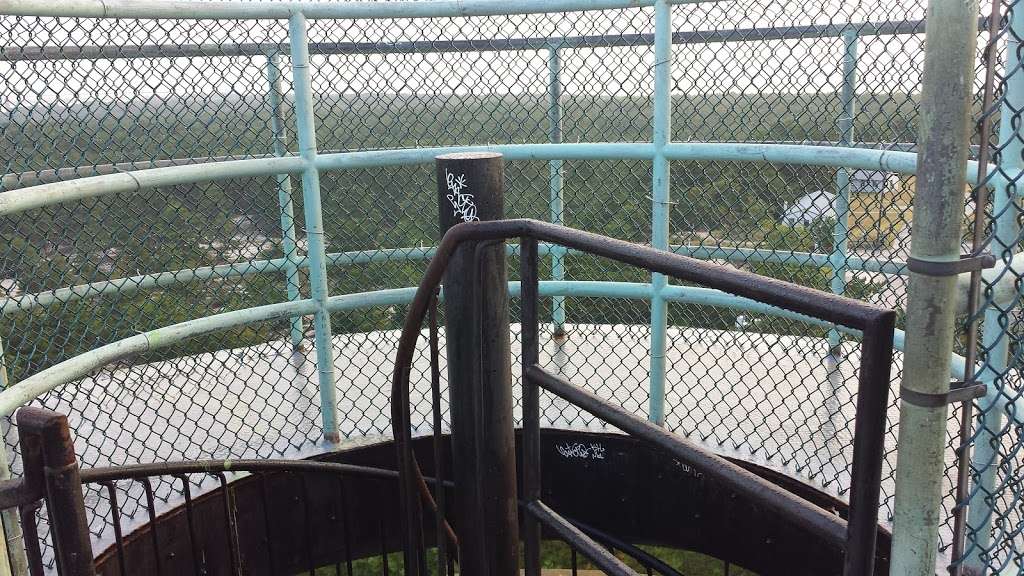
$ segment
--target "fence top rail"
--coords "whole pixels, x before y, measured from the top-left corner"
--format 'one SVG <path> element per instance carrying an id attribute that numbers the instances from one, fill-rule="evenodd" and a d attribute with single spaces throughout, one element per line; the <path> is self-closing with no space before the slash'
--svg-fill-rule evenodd
<path id="1" fill-rule="evenodd" d="M 372 19 L 458 17 L 496 15 L 589 11 L 649 7 L 655 5 L 655 0 L 518 0 L 511 2 L 500 0 L 441 0 L 421 1 L 397 0 L 392 2 L 362 1 L 335 3 L 291 2 L 265 2 L 188 0 L 65 0 L 56 3 L 52 0 L 1 0 L 0 15 L 103 18 L 197 20 L 202 19 L 286 19 L 299 13 L 310 19 Z M 713 2 L 719 0 L 668 0 L 669 5 L 702 2 Z"/>
<path id="2" fill-rule="evenodd" d="M 317 42 L 309 44 L 309 54 L 326 55 L 356 55 L 512 51 L 646 46 L 653 45 L 654 34 L 633 33 L 612 35 L 545 36 L 511 38 L 438 40 L 418 40 L 394 42 Z M 109 45 L 61 46 L 52 45 L 34 46 L 8 46 L 0 48 L 0 61 L 94 60 L 199 57 L 250 57 L 291 53 L 287 42 L 263 42 L 258 43 Z M 836 38 L 851 30 L 859 36 L 924 34 L 924 19 L 836 24 L 817 24 L 796 26 L 678 31 L 672 34 L 672 44 L 700 44 Z M 986 26 L 983 18 L 978 27 Z"/>

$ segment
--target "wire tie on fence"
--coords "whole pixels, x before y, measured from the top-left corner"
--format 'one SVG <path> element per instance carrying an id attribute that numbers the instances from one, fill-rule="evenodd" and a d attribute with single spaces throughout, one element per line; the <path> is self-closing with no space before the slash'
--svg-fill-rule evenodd
<path id="1" fill-rule="evenodd" d="M 900 385 L 900 396 L 902 400 L 919 407 L 933 408 L 951 404 L 965 402 L 986 396 L 987 385 L 974 380 L 969 381 L 957 381 L 950 383 L 950 391 L 942 393 L 928 393 L 912 390 Z"/>
<path id="2" fill-rule="evenodd" d="M 645 197 L 653 203 L 655 203 L 663 205 L 674 205 L 678 204 L 678 202 L 669 200 L 661 201 L 654 199 L 652 196 L 648 195 Z"/>
<path id="3" fill-rule="evenodd" d="M 996 260 L 993 254 L 986 252 L 975 254 L 961 255 L 958 260 L 951 261 L 947 260 L 941 261 L 921 258 L 912 256 L 906 259 L 907 268 L 912 272 L 934 277 L 956 276 L 962 273 L 978 271 L 994 267 Z"/>

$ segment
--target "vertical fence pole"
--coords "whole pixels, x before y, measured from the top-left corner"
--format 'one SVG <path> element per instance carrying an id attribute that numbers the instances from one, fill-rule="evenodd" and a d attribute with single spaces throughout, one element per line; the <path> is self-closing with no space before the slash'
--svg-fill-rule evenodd
<path id="1" fill-rule="evenodd" d="M 652 171 L 652 214 L 651 243 L 655 249 L 669 250 L 670 164 L 665 155 L 664 149 L 671 139 L 671 104 L 670 97 L 672 37 L 671 20 L 671 7 L 666 0 L 656 0 L 655 7 L 653 123 L 652 138 L 654 153 Z M 651 338 L 649 420 L 658 424 L 664 424 L 665 412 L 665 382 L 666 370 L 665 359 L 667 344 L 667 304 L 662 292 L 667 285 L 667 276 L 656 273 L 651 276 Z"/>
<path id="2" fill-rule="evenodd" d="M 950 364 L 956 319 L 956 276 L 934 276 L 910 272 L 908 295 L 905 355 L 900 412 L 891 574 L 905 576 L 930 576 L 935 574 L 944 472 L 948 406 L 941 402 L 911 402 L 909 392 L 920 398 L 948 393 L 950 386 Z M 969 117 L 974 75 L 978 5 L 974 0 L 930 0 L 927 11 L 924 67 L 921 102 L 920 150 L 914 207 L 911 256 L 923 262 L 949 262 L 958 260 L 962 235 L 966 164 L 970 139 Z"/>
<path id="3" fill-rule="evenodd" d="M 833 249 L 830 256 L 830 265 L 832 269 L 831 289 L 834 294 L 843 294 L 846 286 L 845 275 L 847 268 L 847 257 L 850 208 L 849 204 L 850 190 L 850 170 L 845 167 L 839 167 L 836 173 L 836 198 L 835 207 L 836 221 L 833 232 Z M 847 28 L 843 33 L 844 52 L 843 67 L 843 83 L 841 91 L 841 113 L 838 124 L 840 130 L 838 146 L 849 146 L 853 143 L 854 129 L 854 117 L 856 113 L 856 76 L 858 37 L 855 29 Z M 838 331 L 832 330 L 829 334 L 830 345 L 834 348 L 839 345 L 840 337 Z"/>
<path id="4" fill-rule="evenodd" d="M 551 43 L 548 49 L 548 66 L 549 70 L 548 99 L 549 142 L 555 144 L 562 143 L 562 120 L 561 97 L 562 89 L 560 43 Z M 549 179 L 550 187 L 549 212 L 550 222 L 560 225 L 564 223 L 563 184 L 563 159 L 549 160 Z M 553 296 L 552 301 L 552 328 L 554 338 L 561 338 L 565 336 L 564 324 L 566 319 L 565 296 Z M 562 246 L 552 246 L 551 251 L 551 276 L 553 281 L 561 281 L 565 279 L 565 268 L 564 259 L 567 251 Z"/>
<path id="5" fill-rule="evenodd" d="M 995 490 L 999 438 L 996 433 L 1003 427 L 1002 412 L 997 401 L 983 401 L 978 416 L 978 430 L 973 447 L 972 468 L 977 475 L 968 503 L 967 542 L 963 566 L 965 574 L 984 574 L 986 563 L 983 557 L 991 547 L 990 527 L 993 515 L 993 504 L 989 497 Z M 1010 10 L 1005 69 L 1007 74 L 1000 115 L 997 158 L 1000 175 L 1015 184 L 1024 169 L 1024 143 L 1019 132 L 1024 101 L 1024 72 L 1019 71 L 1021 46 L 1020 39 L 1024 34 L 1024 15 L 1014 5 Z M 978 380 L 986 384 L 989 390 L 1002 390 L 1004 377 L 1009 367 L 1009 335 L 1001 320 L 1005 312 L 990 304 L 985 311 L 981 343 L 985 361 L 978 374 Z M 1015 253 L 1021 230 L 1017 219 L 1016 184 L 995 186 L 992 202 L 993 226 L 991 252 L 1008 264 Z"/>
<path id="6" fill-rule="evenodd" d="M 16 412 L 21 445 L 25 455 L 25 483 L 41 482 L 43 486 L 57 565 L 57 572 L 63 576 L 93 576 L 94 570 L 91 537 L 88 526 L 78 465 L 66 416 L 39 407 L 25 407 Z"/>
<path id="7" fill-rule="evenodd" d="M 303 202 L 309 264 L 309 278 L 311 298 L 316 304 L 314 319 L 316 358 L 319 380 L 322 421 L 325 440 L 333 444 L 339 441 L 333 353 L 330 316 L 327 308 L 328 290 L 326 263 L 326 253 L 322 212 L 319 173 L 314 164 L 317 153 L 307 32 L 308 25 L 306 17 L 301 13 L 295 13 L 289 20 L 289 37 L 292 59 L 296 122 L 299 154 L 307 163 L 302 175 Z"/>
<path id="8" fill-rule="evenodd" d="M 843 295 L 846 285 L 846 280 L 850 209 L 850 170 L 841 166 L 836 172 L 835 221 L 833 232 L 833 248 L 829 258 L 832 275 L 830 286 L 833 293 Z M 839 137 L 838 146 L 849 146 L 853 143 L 856 108 L 856 83 L 858 36 L 855 29 L 847 28 L 842 35 L 844 48 L 843 65 L 843 81 L 840 96 L 841 113 L 838 119 Z M 826 370 L 827 389 L 825 393 L 828 403 L 828 428 L 834 433 L 837 427 L 837 419 L 840 415 L 836 398 L 844 380 L 840 367 L 843 359 L 842 338 L 838 330 L 830 329 L 827 336 L 829 348 L 824 362 Z"/>
<path id="9" fill-rule="evenodd" d="M 24 537 L 17 509 L 5 509 L 0 514 L 4 537 L 0 543 L 0 568 L 10 565 L 12 576 L 23 576 L 29 573 L 27 554 L 24 548 Z M 0 466 L 0 481 L 11 479 L 11 471 L 6 440 L 11 432 L 11 425 L 5 417 L 0 424 L 2 431 L 0 435 Z M 10 384 L 2 338 L 0 340 L 0 390 L 6 390 Z"/>
<path id="10" fill-rule="evenodd" d="M 297 263 L 296 238 L 291 179 L 289 174 L 277 174 L 276 179 L 282 235 L 281 245 L 285 260 L 286 291 L 289 302 L 300 299 L 300 281 Z M 275 52 L 267 55 L 267 78 L 269 86 L 268 96 L 271 115 L 271 125 L 274 156 L 282 157 L 288 154 L 287 143 L 287 132 L 284 120 L 283 107 L 284 93 L 281 70 L 281 56 Z M 302 317 L 298 316 L 291 318 L 290 335 L 293 349 L 300 349 L 304 335 Z"/>
<path id="11" fill-rule="evenodd" d="M 454 508 L 458 530 L 461 573 L 483 576 L 518 576 L 518 532 L 510 342 L 505 241 L 463 243 L 451 258 L 443 280 L 451 421 L 451 436 L 455 498 Z M 460 222 L 502 219 L 504 187 L 503 156 L 495 153 L 458 153 L 439 156 L 436 160 L 440 230 L 442 234 Z"/>
<path id="12" fill-rule="evenodd" d="M 522 361 L 523 412 L 522 455 L 523 501 L 528 504 L 541 498 L 539 386 L 527 377 L 527 368 L 539 364 L 538 273 L 537 240 L 533 238 L 522 238 L 520 254 Z M 540 576 L 540 553 L 541 531 L 539 522 L 527 512 L 523 517 L 523 540 L 525 576 Z"/>

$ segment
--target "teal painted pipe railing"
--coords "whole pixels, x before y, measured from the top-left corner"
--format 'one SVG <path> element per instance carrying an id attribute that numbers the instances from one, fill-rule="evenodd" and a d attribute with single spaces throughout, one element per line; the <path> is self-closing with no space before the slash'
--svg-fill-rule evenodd
<path id="1" fill-rule="evenodd" d="M 276 181 L 282 234 L 281 247 L 284 257 L 284 267 L 287 297 L 292 302 L 300 299 L 300 281 L 297 262 L 298 258 L 291 184 L 291 177 L 287 174 L 277 174 Z M 283 109 L 284 94 L 281 71 L 281 58 L 279 54 L 274 53 L 267 56 L 268 103 L 270 108 L 271 126 L 274 156 L 281 157 L 288 155 L 287 138 Z M 291 321 L 290 333 L 293 349 L 299 349 L 304 337 L 302 317 L 294 317 Z"/>
<path id="2" fill-rule="evenodd" d="M 175 344 L 184 340 L 244 325 L 314 314 L 320 305 L 312 299 L 303 299 L 228 312 L 188 321 L 136 335 L 98 348 L 39 372 L 21 381 L 19 385 L 0 392 L 0 416 L 10 415 L 18 408 L 57 386 L 81 379 L 98 368 L 119 360 Z M 668 301 L 738 309 L 790 318 L 822 326 L 833 326 L 821 321 L 712 289 L 689 286 L 666 286 L 662 297 Z M 544 297 L 562 296 L 567 297 L 621 298 L 646 301 L 652 294 L 651 285 L 643 283 L 585 281 L 541 281 L 539 294 Z M 326 307 L 329 313 L 378 306 L 404 305 L 410 302 L 415 292 L 414 287 L 332 296 L 327 299 Z M 519 296 L 519 282 L 509 282 L 511 297 Z M 856 336 L 858 332 L 842 327 L 837 328 Z"/>
<path id="3" fill-rule="evenodd" d="M 556 43 L 548 47 L 548 105 L 549 143 L 560 144 L 562 140 L 562 116 L 561 99 L 562 89 L 560 48 Z M 564 206 L 563 159 L 554 159 L 549 161 L 549 218 L 552 223 L 564 224 Z M 565 298 L 560 296 L 552 298 L 552 335 L 557 338 L 564 336 L 564 326 L 566 319 Z M 551 279 L 559 282 L 565 278 L 565 248 L 556 247 L 551 253 Z"/>
<path id="4" fill-rule="evenodd" d="M 655 4 L 655 33 L 653 83 L 653 116 L 652 139 L 653 144 L 651 245 L 655 248 L 667 250 L 669 246 L 670 162 L 666 155 L 666 148 L 671 139 L 671 8 L 665 0 L 657 0 Z M 651 277 L 649 405 L 648 420 L 660 425 L 664 424 L 664 418 L 667 333 L 667 303 L 662 294 L 668 283 L 666 275 L 655 273 Z"/>
<path id="5" fill-rule="evenodd" d="M 305 158 L 291 156 L 282 158 L 262 158 L 145 169 L 37 185 L 0 194 L 0 217 L 56 204 L 115 194 L 131 194 L 146 189 L 220 180 L 275 176 L 279 174 L 300 174 L 308 168 Z M 916 170 L 916 153 L 899 151 L 802 145 L 742 143 L 687 143 L 667 143 L 663 148 L 666 159 L 672 161 L 726 161 L 824 166 L 886 171 L 901 174 L 914 174 Z M 317 155 L 313 163 L 319 170 L 337 170 L 432 163 L 435 156 L 451 152 L 488 151 L 500 152 L 510 161 L 593 160 L 653 160 L 654 148 L 651 143 L 594 143 L 520 144 L 480 146 L 458 146 L 347 152 Z M 989 165 L 989 185 L 996 186 L 1007 183 L 996 167 Z M 970 161 L 966 172 L 969 183 L 976 184 L 977 164 Z"/>
<path id="6" fill-rule="evenodd" d="M 10 415 L 18 408 L 57 386 L 74 381 L 109 363 L 207 334 L 249 324 L 271 321 L 314 313 L 316 305 L 312 300 L 304 299 L 293 302 L 285 302 L 218 314 L 157 329 L 106 345 L 55 365 L 27 378 L 14 387 L 0 392 L 0 416 Z M 698 287 L 669 285 L 664 289 L 663 298 L 673 302 L 720 307 L 774 315 L 825 327 L 833 327 L 853 337 L 860 337 L 859 331 L 835 325 L 712 289 Z M 651 286 L 645 283 L 586 281 L 541 281 L 539 294 L 544 297 L 562 296 L 645 300 L 651 297 Z M 416 289 L 408 287 L 328 297 L 327 308 L 331 313 L 377 306 L 403 305 L 410 302 Z M 1024 399 L 1009 400 L 992 387 L 986 401 L 995 403 L 1012 413 L 1016 425 L 1024 425 Z M 962 377 L 966 369 L 963 356 L 953 355 L 950 366 L 954 377 Z M 894 347 L 901 351 L 905 345 L 903 331 L 895 330 Z M 510 297 L 519 297 L 519 282 L 509 282 Z"/>
<path id="7" fill-rule="evenodd" d="M 844 166 L 836 170 L 834 212 L 836 220 L 833 230 L 833 248 L 829 258 L 831 273 L 830 288 L 833 293 L 841 295 L 845 293 L 847 272 L 850 268 L 848 261 L 848 248 L 850 209 L 850 170 Z M 838 120 L 840 146 L 849 146 L 854 140 L 854 119 L 856 112 L 857 31 L 853 29 L 846 29 L 842 35 L 844 49 L 842 65 L 843 81 L 840 93 L 840 116 Z M 824 393 L 826 398 L 835 398 L 844 385 L 840 368 L 844 355 L 841 332 L 832 328 L 828 334 L 829 349 L 824 359 L 826 370 Z M 841 424 L 838 420 L 842 414 L 837 410 L 829 410 L 829 423 L 832 429 L 839 429 Z"/>
<path id="8" fill-rule="evenodd" d="M 296 126 L 299 153 L 305 164 L 302 176 L 304 220 L 308 250 L 310 296 L 316 307 L 314 314 L 314 336 L 324 438 L 328 443 L 339 442 L 333 344 L 331 336 L 331 321 L 327 306 L 329 291 L 325 256 L 326 252 L 322 211 L 319 171 L 316 167 L 317 149 L 307 34 L 307 18 L 301 13 L 292 16 L 289 20 L 289 36 L 291 44 Z"/>
<path id="9" fill-rule="evenodd" d="M 288 302 L 221 314 L 162 328 L 104 346 L 38 373 L 0 393 L 0 414 L 9 414 L 19 406 L 58 385 L 69 382 L 115 360 L 206 333 L 255 322 L 289 318 L 292 345 L 302 342 L 302 316 L 313 315 L 324 436 L 330 443 L 339 440 L 330 311 L 409 302 L 412 288 L 331 297 L 327 280 L 327 266 L 358 260 L 379 261 L 396 255 L 393 250 L 326 254 L 319 180 L 321 171 L 429 163 L 438 154 L 459 150 L 496 150 L 510 161 L 548 161 L 551 186 L 549 204 L 550 220 L 562 222 L 563 160 L 652 160 L 651 201 L 651 243 L 654 247 L 713 258 L 777 261 L 803 257 L 805 264 L 832 268 L 832 291 L 843 293 L 845 270 L 874 268 L 898 274 L 903 265 L 846 258 L 849 170 L 864 169 L 914 174 L 918 157 L 913 153 L 859 148 L 779 144 L 671 142 L 672 5 L 700 0 L 477 0 L 322 3 L 177 2 L 170 4 L 157 0 L 78 0 L 58 3 L 47 0 L 8 0 L 0 9 L 3 14 L 98 18 L 289 19 L 288 47 L 292 57 L 298 155 L 288 155 L 281 115 L 280 67 L 273 54 L 267 57 L 275 157 L 141 170 L 35 186 L 0 195 L 0 217 L 36 208 L 111 194 L 130 194 L 145 189 L 224 179 L 273 176 L 277 182 L 284 258 L 194 269 L 185 273 L 161 272 L 1 300 L 3 312 L 72 299 L 219 277 L 232 277 L 271 271 L 285 273 Z M 426 148 L 318 154 L 312 105 L 307 18 L 416 18 L 619 9 L 654 6 L 653 122 L 650 143 L 561 143 L 560 76 L 559 47 L 549 45 L 549 144 Z M 779 163 L 839 167 L 837 175 L 838 222 L 832 254 L 798 254 L 769 250 L 670 246 L 670 173 L 672 161 L 722 161 Z M 650 420 L 664 423 L 665 363 L 668 302 L 696 303 L 779 315 L 780 311 L 712 290 L 670 285 L 664 275 L 652 275 L 650 284 L 603 282 L 565 282 L 565 257 L 572 253 L 551 246 L 552 281 L 541 283 L 541 296 L 564 299 L 552 319 L 557 331 L 565 322 L 564 297 L 644 298 L 651 302 Z M 856 62 L 856 33 L 845 30 L 842 143 L 851 146 Z M 299 260 L 289 177 L 301 175 L 308 257 Z M 990 183 L 996 190 L 996 205 L 1011 206 L 1017 191 L 997 169 L 989 167 Z M 988 399 L 1000 406 L 1011 406 L 1015 422 L 1018 405 L 998 393 L 999 379 L 992 376 Z M 1011 254 L 1016 222 L 999 222 L 999 240 Z M 301 299 L 298 269 L 309 269 L 310 299 Z M 994 333 L 983 338 L 997 352 L 1006 345 L 1006 335 Z M 977 517 L 972 508 L 972 525 L 987 537 L 988 517 Z M 1005 369 L 1006 357 L 989 357 L 990 374 Z M 985 425 L 997 427 L 1001 421 L 998 410 L 988 410 Z M 429 258 L 429 247 L 407 252 L 404 259 Z M 981 449 L 976 452 L 976 467 L 995 457 Z M 969 181 L 978 171 L 976 164 L 967 166 Z M 954 373 L 958 361 L 963 374 L 963 358 L 953 357 Z M 977 502 L 980 513 L 986 512 L 985 502 Z M 902 334 L 897 334 L 898 347 L 903 347 Z"/>
<path id="10" fill-rule="evenodd" d="M 210 280 L 247 277 L 259 274 L 287 272 L 289 263 L 286 257 L 168 271 L 109 280 L 11 297 L 0 298 L 0 316 L 23 312 L 36 307 L 53 305 L 87 298 L 132 293 L 141 290 L 171 287 Z M 697 258 L 721 260 L 738 263 L 775 263 L 821 267 L 829 267 L 829 255 L 779 250 L 678 245 L 669 245 L 672 252 Z M 325 256 L 328 267 L 333 267 L 372 263 L 409 261 L 421 261 L 432 257 L 436 247 L 403 247 L 398 248 L 329 253 Z M 896 275 L 906 275 L 905 262 L 868 260 L 852 257 L 847 262 L 847 269 Z M 562 258 L 579 255 L 577 251 L 547 244 L 539 244 L 539 255 L 545 256 L 557 254 Z M 299 270 L 308 269 L 309 261 L 303 257 L 294 263 Z M 508 255 L 513 255 L 519 250 L 516 244 L 507 247 Z"/>
<path id="11" fill-rule="evenodd" d="M 50 0 L 6 0 L 0 13 L 9 15 L 98 18 L 169 19 L 287 19 L 302 13 L 307 19 L 363 19 L 434 18 L 516 14 L 611 10 L 654 6 L 656 0 L 518 0 L 511 2 L 500 0 L 433 0 L 429 2 L 402 0 L 383 2 L 368 0 L 337 3 L 295 2 L 252 3 L 248 2 L 181 0 L 169 3 L 164 0 L 77 0 L 65 2 L 54 2 Z M 709 3 L 717 0 L 667 0 L 669 4 Z"/>

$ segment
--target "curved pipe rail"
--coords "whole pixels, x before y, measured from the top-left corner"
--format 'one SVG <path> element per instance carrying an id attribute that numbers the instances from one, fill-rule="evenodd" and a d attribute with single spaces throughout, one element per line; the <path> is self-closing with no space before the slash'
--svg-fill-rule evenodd
<path id="1" fill-rule="evenodd" d="M 163 288 L 216 279 L 241 278 L 260 274 L 286 271 L 289 261 L 286 257 L 144 274 L 96 282 L 57 289 L 0 298 L 0 315 L 14 314 L 35 308 L 113 294 L 122 295 L 145 289 Z M 828 254 L 734 247 L 710 247 L 695 245 L 670 245 L 670 251 L 695 258 L 743 263 L 760 262 L 829 267 Z M 328 267 L 342 267 L 366 263 L 428 260 L 433 257 L 437 247 L 401 247 L 325 254 Z M 907 275 L 905 263 L 901 261 L 884 261 L 849 257 L 847 269 L 897 275 Z M 999 286 L 1008 285 L 1005 290 L 999 289 L 993 301 L 1000 304 L 1010 300 L 1015 292 L 1010 278 L 1004 278 L 994 270 L 986 270 L 986 278 L 1004 280 Z M 539 246 L 539 255 L 551 255 L 558 248 L 547 243 Z M 309 269 L 309 260 L 304 258 L 292 263 L 299 269 Z M 506 256 L 518 255 L 518 246 L 506 246 Z M 566 250 L 558 254 L 575 256 L 581 253 L 574 250 Z M 1014 269 L 1024 269 L 1024 256 Z"/>
<path id="2" fill-rule="evenodd" d="M 448 230 L 428 266 L 407 313 L 395 357 L 391 401 L 392 425 L 405 494 L 416 494 L 423 479 L 411 447 L 409 380 L 413 357 L 423 321 L 454 251 L 464 242 L 482 243 L 518 237 L 550 242 L 682 280 L 715 287 L 735 295 L 862 330 L 865 334 L 857 408 L 864 414 L 855 421 L 854 476 L 862 481 L 851 490 L 851 518 L 848 530 L 846 522 L 809 503 L 777 490 L 774 486 L 684 439 L 659 436 L 667 434 L 663 429 L 622 411 L 625 420 L 608 416 L 615 408 L 600 410 L 577 399 L 569 400 L 632 434 L 649 439 L 657 437 L 677 455 L 700 466 L 702 470 L 738 492 L 760 496 L 761 503 L 791 521 L 825 536 L 827 540 L 846 544 L 848 571 L 853 574 L 865 573 L 859 566 L 873 562 L 882 454 L 871 453 L 881 449 L 892 349 L 892 331 L 896 313 L 873 305 L 783 281 L 557 225 L 529 220 L 460 223 Z M 417 526 L 421 523 L 418 506 L 406 505 L 406 525 Z M 531 378 L 531 369 L 527 369 L 523 377 Z"/>
<path id="3" fill-rule="evenodd" d="M 132 194 L 145 189 L 228 179 L 275 176 L 281 174 L 298 174 L 307 169 L 309 160 L 296 156 L 285 156 L 182 165 L 131 171 L 31 186 L 0 194 L 0 217 L 55 204 L 114 194 Z M 665 157 L 672 161 L 722 161 L 793 164 L 888 171 L 903 174 L 915 174 L 918 154 L 910 152 L 843 147 L 777 144 L 676 142 L 664 146 Z M 654 159 L 654 145 L 648 142 L 628 143 L 595 142 L 591 143 L 525 144 L 482 146 L 459 146 L 333 153 L 318 155 L 311 161 L 318 170 L 340 170 L 430 163 L 438 155 L 455 152 L 496 151 L 513 161 Z M 1003 185 L 998 169 L 989 165 L 990 185 Z M 967 168 L 967 181 L 976 183 L 978 164 L 972 161 Z"/>
<path id="4" fill-rule="evenodd" d="M 47 368 L 0 392 L 0 416 L 9 416 L 18 408 L 60 386 L 82 378 L 112 362 L 160 349 L 191 338 L 244 325 L 312 314 L 314 306 L 310 300 L 297 300 L 227 312 L 151 330 L 95 349 Z M 856 337 L 861 336 L 858 330 L 833 324 L 751 300 L 736 297 L 718 290 L 688 286 L 670 286 L 662 293 L 666 300 L 677 303 L 704 305 L 742 310 L 788 318 L 835 329 Z M 559 296 L 612 298 L 647 300 L 651 297 L 651 285 L 642 283 L 586 281 L 541 281 L 539 295 L 544 297 Z M 378 306 L 405 305 L 412 301 L 415 288 L 397 288 L 377 291 L 333 296 L 328 299 L 328 309 L 332 312 Z M 1013 407 L 1012 415 L 1019 424 L 1024 425 L 1024 399 L 1009 399 L 990 386 L 985 401 Z M 962 378 L 965 371 L 965 359 L 959 355 L 953 355 L 950 366 L 954 375 Z M 904 332 L 897 329 L 894 333 L 894 348 L 901 351 L 904 347 Z M 521 292 L 519 282 L 509 282 L 510 297 L 518 297 Z"/>
<path id="5" fill-rule="evenodd" d="M 255 4 L 237 1 L 214 2 L 190 0 L 65 0 L 61 2 L 46 0 L 7 0 L 0 12 L 7 15 L 64 17 L 158 19 L 286 19 L 299 13 L 310 19 L 372 19 L 456 17 L 563 12 L 622 9 L 654 6 L 655 0 L 518 0 L 514 5 L 500 0 L 435 0 L 431 2 L 400 1 L 388 2 L 359 1 L 342 3 L 278 2 L 270 4 Z M 710 0 L 668 0 L 668 4 L 685 4 Z"/>

